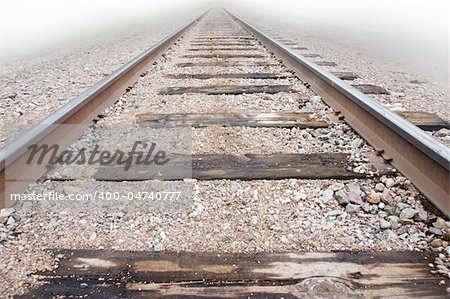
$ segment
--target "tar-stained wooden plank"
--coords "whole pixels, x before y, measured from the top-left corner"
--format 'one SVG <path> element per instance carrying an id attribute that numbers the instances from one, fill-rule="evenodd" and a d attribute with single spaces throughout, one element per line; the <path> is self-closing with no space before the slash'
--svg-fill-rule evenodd
<path id="1" fill-rule="evenodd" d="M 320 62 L 315 62 L 317 65 L 322 66 L 336 66 L 338 65 L 334 62 L 326 61 L 318 61 Z"/>
<path id="2" fill-rule="evenodd" d="M 167 95 L 172 95 L 194 93 L 200 93 L 209 95 L 228 94 L 234 95 L 245 94 L 262 93 L 273 94 L 283 92 L 294 92 L 290 85 L 250 85 L 246 86 L 230 85 L 211 85 L 213 86 L 189 87 L 170 87 L 160 90 L 158 94 Z"/>
<path id="3" fill-rule="evenodd" d="M 354 84 L 356 85 L 351 85 L 362 92 L 366 94 L 384 94 L 389 95 L 389 92 L 385 89 L 382 87 L 371 84 Z"/>
<path id="4" fill-rule="evenodd" d="M 193 67 L 198 66 L 203 67 L 201 66 L 208 67 L 215 66 L 222 67 L 243 66 L 249 66 L 253 65 L 260 66 L 280 66 L 281 64 L 272 63 L 264 61 L 248 61 L 248 63 L 238 63 L 226 61 L 208 61 L 206 62 L 194 62 L 180 63 L 176 64 L 176 66 L 181 67 Z"/>
<path id="5" fill-rule="evenodd" d="M 276 40 L 282 43 L 296 43 L 296 41 L 286 38 L 280 38 L 282 39 L 278 39 Z"/>
<path id="6" fill-rule="evenodd" d="M 315 154 L 274 154 L 264 155 L 248 154 L 242 157 L 227 155 L 212 154 L 188 156 L 171 156 L 169 162 L 161 167 L 153 164 L 149 166 L 133 165 L 126 171 L 123 167 L 109 166 L 100 168 L 94 176 L 95 180 L 114 181 L 169 180 L 180 180 L 191 177 L 200 180 L 233 179 L 249 180 L 260 179 L 283 179 L 292 178 L 315 179 L 340 179 L 361 178 L 366 176 L 346 170 L 351 166 L 349 154 L 337 153 L 319 153 Z"/>
<path id="7" fill-rule="evenodd" d="M 295 46 L 291 46 L 290 48 L 296 50 L 308 50 L 308 48 L 300 46 L 293 45 Z"/>
<path id="8" fill-rule="evenodd" d="M 268 56 L 257 54 L 222 54 L 218 53 L 216 54 L 194 54 L 182 55 L 183 58 L 220 58 L 218 59 L 225 58 L 264 58 Z"/>
<path id="9" fill-rule="evenodd" d="M 358 78 L 358 75 L 355 74 L 351 72 L 333 72 L 334 75 L 342 80 L 353 80 Z"/>
<path id="10" fill-rule="evenodd" d="M 323 128 L 329 125 L 325 122 L 321 121 L 314 117 L 309 113 L 273 112 L 275 113 L 241 113 L 191 114 L 136 114 L 136 122 L 142 126 L 154 128 L 187 126 L 194 127 L 204 127 L 209 125 L 232 126 L 260 127 L 305 128 Z"/>
<path id="11" fill-rule="evenodd" d="M 257 50 L 257 48 L 253 47 L 203 47 L 201 48 L 191 48 L 186 50 L 191 51 L 231 51 L 244 51 Z"/>
<path id="12" fill-rule="evenodd" d="M 397 114 L 405 118 L 412 123 L 420 128 L 424 130 L 434 131 L 439 130 L 443 128 L 450 128 L 449 123 L 445 121 L 438 116 L 432 113 L 417 111 L 397 111 Z"/>
<path id="13" fill-rule="evenodd" d="M 301 54 L 305 57 L 310 58 L 315 58 L 322 57 L 318 54 Z"/>
<path id="14" fill-rule="evenodd" d="M 249 41 L 233 42 L 217 42 L 212 41 L 208 42 L 193 42 L 189 44 L 192 46 L 250 46 L 254 45 L 254 43 Z"/>
<path id="15" fill-rule="evenodd" d="M 196 41 L 213 40 L 248 40 L 252 40 L 256 39 L 254 37 L 244 36 L 216 36 L 212 37 L 197 37 L 192 39 Z"/>
<path id="16" fill-rule="evenodd" d="M 439 285 L 441 277 L 431 274 L 427 266 L 428 262 L 420 252 L 362 252 L 358 253 L 344 252 L 326 253 L 318 252 L 264 253 L 250 254 L 171 252 L 141 252 L 90 250 L 64 250 L 54 253 L 64 257 L 59 261 L 56 270 L 37 274 L 38 279 L 42 280 L 44 284 L 19 298 L 187 298 L 360 298 L 447 298 L 446 285 Z"/>
<path id="17" fill-rule="evenodd" d="M 283 79 L 288 78 L 293 76 L 289 75 L 284 75 L 277 73 L 222 73 L 218 74 L 170 74 L 166 75 L 167 78 L 178 79 L 206 79 L 221 78 L 256 79 Z"/>

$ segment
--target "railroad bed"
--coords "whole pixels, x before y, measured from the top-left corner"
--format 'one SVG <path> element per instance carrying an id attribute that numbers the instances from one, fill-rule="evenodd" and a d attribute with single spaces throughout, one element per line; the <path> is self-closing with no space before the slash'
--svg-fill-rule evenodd
<path id="1" fill-rule="evenodd" d="M 15 267 L 4 261 L 5 288 L 13 288 L 27 297 L 88 296 L 99 298 L 204 296 L 237 298 L 368 297 L 380 296 L 423 297 L 445 297 L 448 283 L 450 221 L 420 194 L 411 181 L 389 164 L 392 158 L 370 145 L 346 122 L 349 117 L 326 104 L 314 89 L 314 82 L 302 81 L 296 72 L 256 39 L 257 34 L 223 11 L 213 10 L 199 20 L 155 63 L 150 65 L 116 102 L 97 115 L 95 121 L 70 148 L 75 149 L 91 149 L 97 144 L 112 151 L 119 149 L 127 152 L 137 140 L 166 142 L 176 156 L 173 168 L 152 169 L 133 164 L 128 172 L 116 166 L 77 165 L 52 167 L 38 182 L 28 187 L 27 193 L 91 194 L 95 192 L 130 194 L 171 190 L 190 193 L 181 201 L 126 201 L 87 204 L 60 202 L 42 203 L 20 202 L 12 209 L 4 210 L 5 246 L 3 255 L 11 255 Z M 339 71 L 332 62 L 320 60 L 320 55 L 281 37 L 276 37 L 281 43 L 323 67 L 333 67 L 333 74 L 351 84 L 358 74 Z M 433 115 L 405 111 L 400 114 L 425 130 L 437 130 L 449 125 Z M 371 84 L 352 84 L 365 94 L 383 94 L 389 91 Z"/>

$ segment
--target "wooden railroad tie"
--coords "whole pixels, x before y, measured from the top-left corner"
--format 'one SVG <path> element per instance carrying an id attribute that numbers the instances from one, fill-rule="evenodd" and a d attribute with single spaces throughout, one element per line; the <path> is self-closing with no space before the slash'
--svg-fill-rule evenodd
<path id="1" fill-rule="evenodd" d="M 234 58 L 265 58 L 268 56 L 257 54 L 222 54 L 216 53 L 218 54 L 193 54 L 183 55 L 180 57 L 187 58 Z"/>
<path id="2" fill-rule="evenodd" d="M 318 64 L 316 65 L 323 66 L 336 66 L 338 65 L 334 62 L 326 61 L 319 61 L 314 63 Z"/>
<path id="3" fill-rule="evenodd" d="M 302 56 L 309 58 L 315 58 L 322 57 L 318 54 L 302 54 Z"/>
<path id="4" fill-rule="evenodd" d="M 246 66 L 281 66 L 281 64 L 267 62 L 265 61 L 250 61 L 247 63 L 238 63 L 226 61 L 209 61 L 205 62 L 195 62 L 179 63 L 175 65 L 178 67 L 197 67 L 195 66 L 202 67 L 227 67 Z"/>
<path id="5" fill-rule="evenodd" d="M 382 87 L 371 84 L 358 84 L 354 85 L 351 85 L 355 88 L 366 94 L 382 94 L 389 95 L 389 92 L 385 89 Z"/>
<path id="6" fill-rule="evenodd" d="M 300 46 L 293 45 L 295 46 L 291 46 L 290 48 L 296 50 L 308 50 L 308 48 Z"/>
<path id="7" fill-rule="evenodd" d="M 260 179 L 285 179 L 290 178 L 313 179 L 340 179 L 363 178 L 366 174 L 360 174 L 347 170 L 351 165 L 349 154 L 339 153 L 317 153 L 315 154 L 271 154 L 265 155 L 247 154 L 242 157 L 228 155 L 210 154 L 187 156 L 168 156 L 169 160 L 167 164 L 159 166 L 155 165 L 145 166 L 132 164 L 130 169 L 126 170 L 119 166 L 110 166 L 100 167 L 93 178 L 100 181 L 130 181 L 157 180 L 182 180 L 186 178 L 192 178 L 200 180 L 231 179 L 251 180 Z"/>
<path id="8" fill-rule="evenodd" d="M 197 127 L 204 127 L 209 125 L 232 126 L 258 127 L 303 128 L 324 128 L 328 126 L 326 122 L 318 120 L 317 118 L 313 117 L 311 113 L 301 113 L 278 112 L 274 113 L 237 113 L 209 114 L 205 113 L 179 114 L 140 114 L 136 115 L 136 122 L 142 126 L 154 128 L 178 127 L 182 126 Z"/>
<path id="9" fill-rule="evenodd" d="M 449 129 L 450 127 L 449 123 L 445 121 L 441 118 L 433 113 L 414 111 L 396 111 L 396 113 L 403 117 L 415 125 L 424 130 L 435 131 L 445 128 Z"/>
<path id="10" fill-rule="evenodd" d="M 210 37 L 196 37 L 192 39 L 196 41 L 219 40 L 255 40 L 255 38 L 254 37 L 246 36 L 214 36 Z"/>
<path id="11" fill-rule="evenodd" d="M 267 253 L 250 254 L 171 252 L 140 252 L 93 250 L 65 250 L 55 252 L 55 256 L 61 257 L 57 268 L 52 271 L 37 273 L 37 279 L 43 282 L 41 286 L 17 298 L 193 298 L 280 298 L 359 298 L 446 298 L 446 285 L 438 285 L 441 278 L 430 273 L 423 255 L 419 252 L 353 252 Z"/>
<path id="12" fill-rule="evenodd" d="M 215 95 L 226 94 L 233 95 L 246 94 L 261 93 L 274 94 L 282 92 L 286 92 L 289 93 L 294 91 L 290 85 L 250 85 L 246 86 L 226 85 L 210 85 L 212 86 L 190 87 L 170 87 L 160 90 L 158 94 L 165 95 L 175 95 L 179 94 L 200 93 L 210 95 Z"/>
<path id="13" fill-rule="evenodd" d="M 189 45 L 194 46 L 254 46 L 255 44 L 255 43 L 247 41 L 237 42 L 236 41 L 232 42 L 219 42 L 212 41 L 208 42 L 193 42 Z"/>
<path id="14" fill-rule="evenodd" d="M 243 51 L 258 50 L 257 48 L 253 47 L 205 47 L 201 48 L 194 48 L 186 49 L 189 51 Z"/>
<path id="15" fill-rule="evenodd" d="M 219 74 L 172 74 L 166 75 L 167 78 L 176 79 L 202 79 L 225 78 L 230 79 L 236 78 L 241 79 L 282 79 L 291 78 L 292 76 L 291 74 L 287 74 L 283 75 L 278 73 L 221 73 Z"/>
<path id="16" fill-rule="evenodd" d="M 358 78 L 358 75 L 355 74 L 351 72 L 333 72 L 334 75 L 342 80 L 353 80 Z"/>

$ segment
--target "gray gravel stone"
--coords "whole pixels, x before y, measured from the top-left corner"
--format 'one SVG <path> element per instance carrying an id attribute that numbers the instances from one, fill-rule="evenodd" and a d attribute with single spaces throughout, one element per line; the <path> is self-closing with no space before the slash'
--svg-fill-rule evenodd
<path id="1" fill-rule="evenodd" d="M 350 199 L 348 197 L 347 193 L 341 190 L 335 193 L 335 197 L 337 201 L 340 205 L 348 205 L 346 204 L 350 203 Z"/>
<path id="2" fill-rule="evenodd" d="M 350 145 L 351 145 L 352 148 L 358 148 L 362 146 L 363 142 L 363 140 L 359 138 L 357 138 L 353 140 Z"/>
<path id="3" fill-rule="evenodd" d="M 399 218 L 397 216 L 391 215 L 393 216 L 389 216 L 388 219 L 391 225 L 391 228 L 394 229 L 398 229 L 400 227 L 399 224 Z"/>
<path id="4" fill-rule="evenodd" d="M 385 220 L 386 219 L 380 219 L 379 224 L 380 224 L 380 228 L 382 229 L 386 229 L 391 228 L 391 224 L 390 222 Z"/>
<path id="5" fill-rule="evenodd" d="M 12 217 L 9 217 L 6 223 L 7 226 L 10 226 L 15 224 L 16 223 L 15 219 L 11 216 Z"/>
<path id="6" fill-rule="evenodd" d="M 430 227 L 428 231 L 433 234 L 435 235 L 439 235 L 439 236 L 443 234 L 441 230 L 439 229 L 434 227 Z"/>
<path id="7" fill-rule="evenodd" d="M 416 221 L 427 222 L 428 218 L 428 212 L 423 209 L 424 208 L 419 207 L 418 209 L 418 213 L 416 214 L 415 219 Z"/>
<path id="8" fill-rule="evenodd" d="M 333 183 L 330 187 L 330 189 L 334 190 L 332 191 L 337 191 L 342 189 L 344 188 L 344 184 L 340 182 L 337 182 Z"/>
<path id="9" fill-rule="evenodd" d="M 395 180 L 391 178 L 387 178 L 389 179 L 386 179 L 385 184 L 387 188 L 390 188 L 394 186 L 395 184 Z"/>
<path id="10" fill-rule="evenodd" d="M 3 224 L 7 223 L 8 219 L 15 211 L 15 209 L 13 208 L 4 208 L 0 210 L 0 223 Z"/>
<path id="11" fill-rule="evenodd" d="M 354 204 L 358 204 L 358 205 L 363 203 L 360 193 L 354 192 L 352 191 L 347 194 L 348 196 L 349 201 Z"/>
<path id="12" fill-rule="evenodd" d="M 344 212 L 340 210 L 333 210 L 329 212 L 325 215 L 328 217 L 332 217 L 340 215 Z"/>
<path id="13" fill-rule="evenodd" d="M 450 246 L 447 246 L 445 249 L 445 251 L 449 257 L 450 255 Z"/>
<path id="14" fill-rule="evenodd" d="M 402 202 L 398 202 L 397 205 L 397 207 L 400 211 L 406 208 L 409 208 L 410 206 L 411 205 Z"/>
<path id="15" fill-rule="evenodd" d="M 330 202 L 333 198 L 334 191 L 332 189 L 328 189 L 324 191 L 322 195 L 322 198 L 324 202 Z"/>
<path id="16" fill-rule="evenodd" d="M 369 203 L 365 202 L 361 205 L 361 209 L 362 208 L 364 212 L 369 213 L 370 213 L 371 209 L 371 205 Z"/>
<path id="17" fill-rule="evenodd" d="M 383 183 L 377 183 L 375 187 L 375 190 L 379 192 L 382 192 L 384 190 L 385 186 L 384 187 Z"/>
<path id="18" fill-rule="evenodd" d="M 359 205 L 354 204 L 350 203 L 345 207 L 345 211 L 348 213 L 352 214 L 356 214 L 361 210 L 361 206 Z"/>
<path id="19" fill-rule="evenodd" d="M 359 184 L 355 182 L 350 182 L 352 183 L 348 183 L 345 187 L 348 192 L 353 192 L 359 194 L 361 193 L 361 188 Z"/>
<path id="20" fill-rule="evenodd" d="M 418 210 L 410 208 L 406 208 L 402 210 L 400 214 L 400 219 L 410 219 L 414 217 L 418 212 Z"/>

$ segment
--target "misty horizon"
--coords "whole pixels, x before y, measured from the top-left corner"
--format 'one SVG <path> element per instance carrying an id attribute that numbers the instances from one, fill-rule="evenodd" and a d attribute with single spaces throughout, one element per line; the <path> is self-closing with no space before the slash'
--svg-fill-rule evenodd
<path id="1" fill-rule="evenodd" d="M 54 51 L 58 51 L 60 47 L 73 47 L 80 41 L 91 40 L 95 42 L 99 36 L 114 39 L 117 35 L 124 36 L 129 32 L 151 28 L 152 25 L 164 26 L 172 19 L 187 15 L 192 19 L 213 6 L 222 6 L 249 18 L 265 18 L 284 24 L 292 30 L 296 30 L 345 45 L 382 58 L 388 63 L 419 74 L 431 80 L 448 83 L 448 4 L 444 1 L 433 1 L 433 5 L 423 1 L 354 1 L 350 0 L 288 1 L 192 1 L 188 3 L 183 1 L 150 1 L 136 0 L 127 2 L 89 1 L 71 1 L 62 3 L 57 1 L 48 0 L 37 2 L 26 0 L 3 1 L 1 5 L 2 13 L 0 20 L 0 58 L 5 62 L 11 60 L 32 58 Z"/>

